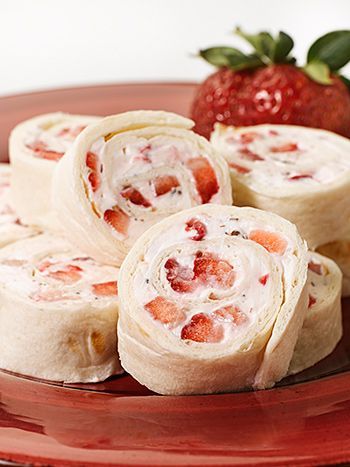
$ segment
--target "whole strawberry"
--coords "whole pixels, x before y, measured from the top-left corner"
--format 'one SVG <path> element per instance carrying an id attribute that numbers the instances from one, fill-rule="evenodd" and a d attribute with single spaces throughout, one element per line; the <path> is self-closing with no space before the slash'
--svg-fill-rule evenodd
<path id="1" fill-rule="evenodd" d="M 219 68 L 217 72 L 209 76 L 199 87 L 191 108 L 192 117 L 196 124 L 195 131 L 209 138 L 215 122 L 220 122 L 228 125 L 243 126 L 267 123 L 300 125 L 326 129 L 350 137 L 350 93 L 348 88 L 349 82 L 346 78 L 340 76 L 338 72 L 350 59 L 350 31 L 335 31 L 322 36 L 310 47 L 307 57 L 307 64 L 303 67 L 298 67 L 294 58 L 289 56 L 294 44 L 290 36 L 281 31 L 275 39 L 269 33 L 263 32 L 257 35 L 247 35 L 237 28 L 236 33 L 248 41 L 254 47 L 254 53 L 247 55 L 232 47 L 214 47 L 200 51 L 200 56 Z"/>

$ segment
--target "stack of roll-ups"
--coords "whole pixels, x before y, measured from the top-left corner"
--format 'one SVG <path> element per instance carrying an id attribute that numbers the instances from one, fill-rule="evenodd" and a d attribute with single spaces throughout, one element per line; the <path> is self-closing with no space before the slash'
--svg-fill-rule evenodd
<path id="1" fill-rule="evenodd" d="M 10 135 L 10 167 L 0 166 L 0 369 L 48 380 L 68 382 L 98 382 L 125 370 L 152 390 L 164 394 L 199 394 L 271 387 L 282 378 L 308 368 L 331 353 L 341 338 L 341 271 L 332 260 L 308 250 L 308 246 L 332 249 L 334 244 L 350 237 L 347 225 L 350 209 L 343 196 L 348 191 L 350 166 L 345 155 L 349 142 L 329 133 L 288 127 L 260 127 L 243 130 L 217 128 L 212 143 L 191 131 L 194 122 L 176 114 L 160 111 L 134 111 L 105 118 L 57 113 L 39 116 L 18 125 Z M 235 203 L 253 207 L 232 207 L 232 189 Z"/>
<path id="2" fill-rule="evenodd" d="M 350 143 L 349 139 L 324 130 L 285 125 L 263 125 L 236 128 L 217 124 L 211 136 L 211 142 L 227 161 L 230 169 L 235 201 L 238 206 L 250 206 L 275 212 L 296 224 L 301 235 L 307 242 L 310 249 L 316 249 L 337 261 L 345 276 L 343 291 L 344 295 L 349 295 L 350 255 Z"/>

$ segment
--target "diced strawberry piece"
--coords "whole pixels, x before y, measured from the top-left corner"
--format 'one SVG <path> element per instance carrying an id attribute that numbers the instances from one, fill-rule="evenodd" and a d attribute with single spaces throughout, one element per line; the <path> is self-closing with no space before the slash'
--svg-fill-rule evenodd
<path id="1" fill-rule="evenodd" d="M 44 261 L 38 265 L 38 269 L 40 272 L 44 272 L 46 270 L 55 263 L 49 262 L 51 261 L 45 260 L 47 261 Z"/>
<path id="2" fill-rule="evenodd" d="M 275 130 L 269 130 L 269 135 L 272 136 L 278 136 L 279 134 L 280 133 Z"/>
<path id="3" fill-rule="evenodd" d="M 308 308 L 311 308 L 316 302 L 316 298 L 309 294 L 309 299 Z"/>
<path id="4" fill-rule="evenodd" d="M 264 275 L 259 278 L 259 282 L 263 285 L 265 286 L 269 277 L 269 274 L 266 274 Z"/>
<path id="5" fill-rule="evenodd" d="M 64 128 L 56 135 L 59 137 L 65 137 L 76 138 L 81 131 L 82 131 L 87 127 L 85 126 L 78 126 L 76 127 L 70 127 Z"/>
<path id="6" fill-rule="evenodd" d="M 203 157 L 199 157 L 191 159 L 187 162 L 187 165 L 192 172 L 195 179 L 196 185 L 197 190 L 200 196 L 203 203 L 208 203 L 215 194 L 219 191 L 219 187 L 215 173 L 215 172 L 208 160 Z"/>
<path id="7" fill-rule="evenodd" d="M 153 183 L 156 196 L 160 196 L 165 194 L 169 192 L 174 188 L 178 187 L 180 184 L 178 180 L 175 176 L 167 175 L 163 175 L 165 176 L 160 176 L 156 177 Z"/>
<path id="8" fill-rule="evenodd" d="M 35 153 L 35 155 L 41 158 L 48 160 L 56 161 L 60 159 L 64 154 L 63 152 L 59 152 L 51 150 L 48 149 L 46 143 L 45 143 L 41 141 L 38 141 L 26 146 L 30 149 Z"/>
<path id="9" fill-rule="evenodd" d="M 100 283 L 94 284 L 92 286 L 92 290 L 95 295 L 100 296 L 109 296 L 118 295 L 118 292 L 117 281 L 111 281 L 109 282 Z"/>
<path id="10" fill-rule="evenodd" d="M 165 324 L 177 324 L 184 320 L 186 316 L 182 309 L 178 307 L 175 303 L 169 300 L 159 296 L 157 297 L 145 305 L 145 309 L 153 316 L 153 318 Z"/>
<path id="11" fill-rule="evenodd" d="M 235 169 L 238 173 L 242 174 L 246 174 L 251 172 L 251 170 L 250 169 L 232 162 L 229 162 L 229 167 Z"/>
<path id="12" fill-rule="evenodd" d="M 322 265 L 320 264 L 315 263 L 312 261 L 311 260 L 308 264 L 308 269 L 315 273 L 319 275 L 323 275 L 322 270 Z"/>
<path id="13" fill-rule="evenodd" d="M 252 230 L 249 235 L 249 239 L 258 243 L 265 248 L 268 252 L 272 253 L 276 253 L 280 255 L 283 255 L 287 247 L 287 241 L 280 236 L 279 234 L 272 232 L 261 230 Z"/>
<path id="14" fill-rule="evenodd" d="M 173 258 L 169 258 L 166 262 L 164 266 L 167 271 L 166 277 L 169 282 L 172 289 L 177 292 L 182 293 L 188 293 L 193 292 L 197 288 L 198 284 L 194 280 L 194 275 L 193 271 L 189 268 L 185 266 L 180 265 L 177 260 Z"/>
<path id="15" fill-rule="evenodd" d="M 89 151 L 86 155 L 86 163 L 87 167 L 91 169 L 93 171 L 97 171 L 98 169 L 98 157 L 96 154 Z"/>
<path id="16" fill-rule="evenodd" d="M 181 332 L 181 339 L 187 340 L 191 340 L 197 342 L 215 343 L 221 341 L 224 335 L 224 330 L 222 325 L 218 324 L 209 316 L 203 313 L 200 313 L 193 316 L 188 324 L 184 326 Z"/>
<path id="17" fill-rule="evenodd" d="M 88 179 L 92 188 L 93 192 L 97 191 L 100 186 L 100 178 L 98 172 L 99 161 L 97 155 L 91 152 L 88 152 L 86 156 L 86 164 L 87 166 L 91 171 L 88 176 Z"/>
<path id="18" fill-rule="evenodd" d="M 270 151 L 273 153 L 277 153 L 294 152 L 298 150 L 299 149 L 297 144 L 295 143 L 287 143 L 279 146 L 275 146 L 270 148 Z"/>
<path id="19" fill-rule="evenodd" d="M 312 179 L 313 177 L 312 175 L 308 174 L 297 174 L 299 175 L 295 175 L 287 178 L 289 179 L 287 180 L 294 181 L 292 180 L 308 179 Z"/>
<path id="20" fill-rule="evenodd" d="M 151 204 L 141 193 L 141 192 L 136 189 L 132 187 L 127 187 L 121 191 L 121 196 L 126 199 L 130 201 L 132 203 L 136 205 L 142 206 L 147 208 L 151 206 Z"/>
<path id="21" fill-rule="evenodd" d="M 251 143 L 262 135 L 256 132 L 246 132 L 240 134 L 240 140 L 243 144 L 247 144 Z"/>
<path id="22" fill-rule="evenodd" d="M 206 252 L 197 252 L 194 264 L 193 270 L 195 278 L 197 278 L 204 284 L 208 286 L 218 287 L 226 289 L 232 287 L 235 279 L 235 274 L 232 266 L 227 261 L 219 259 L 216 255 Z"/>
<path id="23" fill-rule="evenodd" d="M 197 241 L 201 241 L 205 236 L 207 232 L 206 226 L 199 220 L 194 218 L 191 218 L 186 224 L 185 231 L 189 232 L 190 231 L 196 231 L 197 233 L 191 237 L 191 239 Z"/>
<path id="24" fill-rule="evenodd" d="M 81 279 L 81 275 L 82 269 L 78 266 L 69 264 L 67 265 L 63 265 L 62 268 L 54 271 L 49 271 L 45 274 L 50 277 L 63 282 L 66 284 L 71 284 L 76 282 Z"/>
<path id="25" fill-rule="evenodd" d="M 239 149 L 239 153 L 242 158 L 245 159 L 252 161 L 261 161 L 265 159 L 263 158 L 257 154 L 251 151 L 246 147 L 242 147 L 244 148 Z"/>
<path id="26" fill-rule="evenodd" d="M 130 220 L 128 215 L 121 209 L 116 205 L 113 209 L 109 209 L 105 211 L 104 216 L 104 220 L 110 225 L 118 232 L 124 235 L 127 235 Z"/>
<path id="27" fill-rule="evenodd" d="M 88 175 L 88 179 L 92 188 L 93 192 L 95 192 L 99 189 L 100 185 L 100 178 L 96 172 L 92 172 Z"/>
<path id="28" fill-rule="evenodd" d="M 214 316 L 220 319 L 222 319 L 226 321 L 232 322 L 237 325 L 239 325 L 244 324 L 247 320 L 247 316 L 239 310 L 239 308 L 235 306 L 231 305 L 230 305 L 213 312 Z"/>

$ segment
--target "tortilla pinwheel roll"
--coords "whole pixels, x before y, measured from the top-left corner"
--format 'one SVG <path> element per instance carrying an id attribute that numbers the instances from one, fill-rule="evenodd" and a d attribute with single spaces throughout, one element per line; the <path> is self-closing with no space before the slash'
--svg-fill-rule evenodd
<path id="1" fill-rule="evenodd" d="M 308 294 L 305 286 L 308 260 L 306 247 L 294 225 L 274 214 L 251 208 L 240 208 L 229 206 L 207 205 L 193 208 L 167 218 L 144 233 L 128 254 L 120 270 L 119 291 L 121 307 L 118 328 L 119 353 L 123 367 L 138 381 L 154 391 L 163 394 L 205 394 L 253 388 L 260 389 L 269 387 L 286 375 L 296 342 L 307 308 Z"/>
<path id="2" fill-rule="evenodd" d="M 274 212 L 284 217 L 297 225 L 300 234 L 308 243 L 310 249 L 349 236 L 350 222 L 350 205 L 348 198 L 350 191 L 350 140 L 327 131 L 296 126 L 280 125 L 264 125 L 235 128 L 217 124 L 211 138 L 213 145 L 226 159 L 230 168 L 236 205 L 247 205 Z"/>
<path id="3" fill-rule="evenodd" d="M 27 237 L 35 235 L 39 233 L 37 229 L 23 225 L 13 208 L 10 197 L 10 190 L 11 168 L 8 164 L 0 164 L 0 248 L 8 244 Z"/>
<path id="4" fill-rule="evenodd" d="M 350 238 L 341 240 L 322 245 L 317 249 L 318 252 L 330 258 L 335 261 L 341 270 L 343 275 L 342 288 L 342 296 L 346 297 L 350 296 Z"/>
<path id="5" fill-rule="evenodd" d="M 51 185 L 53 173 L 58 161 L 72 144 L 77 135 L 88 125 L 97 121 L 98 117 L 78 115 L 72 115 L 59 112 L 37 116 L 18 124 L 12 131 L 9 142 L 9 153 L 12 169 L 12 180 L 11 185 L 13 204 L 22 222 L 28 224 L 57 230 L 58 224 L 51 209 Z"/>
<path id="6" fill-rule="evenodd" d="M 117 279 L 119 269 L 99 264 L 87 256 L 76 252 L 62 239 L 48 234 L 43 234 L 32 238 L 19 241 L 0 250 L 0 368 L 17 373 L 46 380 L 70 382 L 97 382 L 121 371 L 116 348 L 116 330 L 118 314 Z"/>
<path id="7" fill-rule="evenodd" d="M 159 111 L 134 111 L 108 117 L 84 130 L 58 165 L 53 184 L 53 200 L 58 214 L 71 241 L 96 260 L 110 264 L 120 265 L 130 248 L 143 232 L 162 219 L 178 211 L 205 203 L 232 204 L 232 197 L 230 179 L 226 162 L 215 153 L 208 141 L 189 130 L 194 122 L 175 114 Z"/>
<path id="8" fill-rule="evenodd" d="M 330 354 L 334 349 L 341 338 L 342 334 L 341 296 L 342 276 L 341 271 L 334 261 L 319 254 L 310 252 L 309 257 L 307 285 L 309 293 L 309 299 L 308 308 L 302 328 L 300 332 L 290 365 L 288 373 L 294 374 L 312 366 Z"/>

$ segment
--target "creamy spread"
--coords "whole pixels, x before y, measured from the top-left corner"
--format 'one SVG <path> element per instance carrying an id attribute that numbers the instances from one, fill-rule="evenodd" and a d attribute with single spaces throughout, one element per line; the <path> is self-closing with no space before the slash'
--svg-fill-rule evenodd
<path id="1" fill-rule="evenodd" d="M 345 174 L 350 175 L 350 143 L 344 138 L 329 132 L 294 126 L 268 125 L 261 125 L 256 127 L 240 128 L 218 126 L 212 135 L 212 141 L 214 145 L 227 161 L 234 174 L 245 184 L 254 188 L 258 184 L 270 188 L 282 188 L 287 191 L 290 186 L 299 190 L 316 188 L 321 184 L 330 184 Z"/>
<path id="2" fill-rule="evenodd" d="M 95 142 L 86 156 L 85 185 L 95 213 L 109 225 L 114 236 L 131 244 L 149 227 L 159 220 L 173 213 L 199 204 L 221 202 L 222 192 L 216 172 L 211 160 L 193 141 L 169 135 L 160 135 L 151 137 L 119 134 L 111 137 L 106 135 Z"/>
<path id="3" fill-rule="evenodd" d="M 58 161 L 71 146 L 75 139 L 86 126 L 94 120 L 94 117 L 74 116 L 70 116 L 65 116 L 48 118 L 46 122 L 45 119 L 37 120 L 36 124 L 28 125 L 26 129 L 26 133 L 23 142 L 25 148 L 27 153 L 37 158 L 54 161 Z"/>
<path id="4" fill-rule="evenodd" d="M 10 254 L 2 254 L 0 258 L 0 283 L 5 285 L 6 289 L 35 302 L 81 301 L 90 302 L 117 300 L 117 285 L 118 269 L 110 266 L 101 265 L 85 255 L 74 255 L 66 252 L 64 247 L 57 246 L 52 248 L 52 252 L 48 253 L 45 239 L 39 236 L 27 243 L 25 248 L 12 249 Z M 38 246 L 40 240 L 42 244 L 42 252 Z M 32 254 L 32 248 L 37 251 Z"/>
<path id="5" fill-rule="evenodd" d="M 220 215 L 214 217 L 202 214 L 178 223 L 160 233 L 147 247 L 132 277 L 133 282 L 132 286 L 137 303 L 144 311 L 145 318 L 152 319 L 160 326 L 164 326 L 177 337 L 182 340 L 210 343 L 232 341 L 236 335 L 261 325 L 265 318 L 271 319 L 283 304 L 284 296 L 284 287 L 290 287 L 297 260 L 292 242 L 287 236 L 252 219 L 242 219 Z"/>

